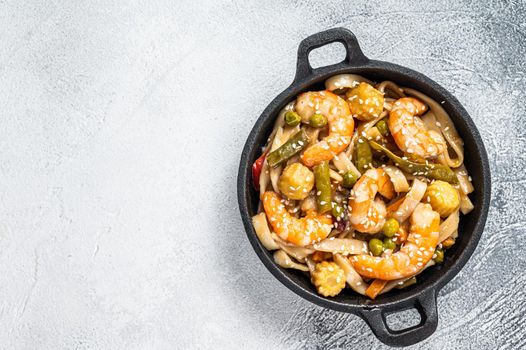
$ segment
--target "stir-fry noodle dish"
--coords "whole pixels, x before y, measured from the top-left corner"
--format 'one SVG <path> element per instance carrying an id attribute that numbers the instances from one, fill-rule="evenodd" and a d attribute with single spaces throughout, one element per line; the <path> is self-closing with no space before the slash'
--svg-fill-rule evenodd
<path id="1" fill-rule="evenodd" d="M 372 299 L 395 288 L 400 289 L 416 283 L 421 272 L 432 265 L 441 263 L 457 239 L 460 214 L 466 215 L 474 208 L 468 196 L 474 189 L 464 164 L 463 142 L 449 116 L 440 103 L 416 90 L 400 86 L 390 81 L 374 82 L 360 75 L 342 74 L 325 80 L 325 90 L 302 92 L 279 113 L 270 136 L 259 157 L 252 166 L 252 176 L 260 197 L 258 213 L 252 217 L 253 227 L 262 245 L 272 253 L 276 264 L 284 268 L 300 270 L 307 274 L 320 295 L 333 298 L 347 287 Z"/>

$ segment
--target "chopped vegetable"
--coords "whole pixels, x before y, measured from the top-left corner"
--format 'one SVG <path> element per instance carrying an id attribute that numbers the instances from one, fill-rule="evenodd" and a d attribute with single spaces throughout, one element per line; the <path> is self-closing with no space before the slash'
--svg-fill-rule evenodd
<path id="1" fill-rule="evenodd" d="M 380 239 L 374 238 L 370 240 L 368 244 L 371 252 L 374 256 L 380 256 L 383 252 L 384 246 L 383 248 L 383 243 Z"/>
<path id="2" fill-rule="evenodd" d="M 343 187 L 348 188 L 352 188 L 358 179 L 358 176 L 352 171 L 347 171 L 343 176 L 343 181 L 342 183 Z"/>
<path id="3" fill-rule="evenodd" d="M 359 171 L 363 174 L 366 170 L 371 168 L 372 158 L 372 153 L 371 148 L 368 141 L 364 137 L 360 137 L 357 142 L 355 146 L 353 159 L 356 166 Z"/>
<path id="4" fill-rule="evenodd" d="M 299 125 L 301 121 L 301 118 L 298 113 L 297 113 L 293 111 L 288 111 L 285 113 L 284 120 L 286 125 L 291 127 Z"/>
<path id="5" fill-rule="evenodd" d="M 397 283 L 396 287 L 394 288 L 398 289 L 402 289 L 410 286 L 416 284 L 417 281 L 415 276 L 412 277 L 400 283 Z"/>
<path id="6" fill-rule="evenodd" d="M 430 203 L 434 210 L 439 213 L 442 218 L 447 217 L 459 208 L 460 204 L 460 197 L 457 189 L 456 189 L 450 184 L 444 181 L 435 181 L 429 185 L 427 189 L 424 197 L 427 202 Z"/>
<path id="7" fill-rule="evenodd" d="M 341 292 L 345 286 L 346 279 L 344 271 L 339 265 L 334 262 L 324 261 L 316 264 L 315 269 L 312 274 L 312 278 L 313 282 L 317 289 L 318 293 L 326 297 L 331 296 L 335 296 Z"/>
<path id="8" fill-rule="evenodd" d="M 342 206 L 335 202 L 332 202 L 332 210 L 331 212 L 333 216 L 337 219 L 339 218 L 340 220 L 343 219 L 344 215 L 344 210 Z"/>
<path id="9" fill-rule="evenodd" d="M 301 151 L 302 149 L 306 147 L 309 142 L 307 135 L 304 129 L 302 129 L 292 136 L 281 146 L 269 154 L 267 158 L 267 161 L 270 166 L 274 167 L 282 163 Z"/>
<path id="10" fill-rule="evenodd" d="M 342 152 L 336 156 L 332 159 L 332 161 L 334 165 L 340 173 L 345 173 L 349 171 L 350 171 L 357 177 L 355 178 L 359 178 L 361 174 L 360 173 L 356 168 L 347 155 L 346 152 Z"/>
<path id="11" fill-rule="evenodd" d="M 300 163 L 292 163 L 284 169 L 279 179 L 278 186 L 279 190 L 287 197 L 294 200 L 303 200 L 308 196 L 314 185 L 314 173 L 306 167 Z"/>
<path id="12" fill-rule="evenodd" d="M 446 240 L 442 241 L 442 246 L 445 248 L 449 248 L 455 244 L 455 239 L 451 237 L 447 238 Z"/>
<path id="13" fill-rule="evenodd" d="M 306 272 L 309 271 L 308 267 L 305 265 L 294 262 L 287 254 L 287 253 L 282 250 L 278 250 L 274 253 L 273 258 L 274 256 L 274 261 L 280 266 L 284 268 L 288 268 L 295 269 Z"/>
<path id="14" fill-rule="evenodd" d="M 351 74 L 340 74 L 334 76 L 325 81 L 325 86 L 327 90 L 332 91 L 339 94 L 347 90 L 356 86 L 361 82 L 367 82 L 373 84 L 371 81 L 359 75 Z"/>
<path id="15" fill-rule="evenodd" d="M 383 246 L 384 250 L 394 250 L 396 247 L 396 243 L 394 242 L 392 238 L 385 237 L 383 241 Z"/>
<path id="16" fill-rule="evenodd" d="M 384 136 L 388 136 L 390 132 L 389 131 L 388 125 L 385 119 L 385 118 L 377 122 L 376 125 L 375 125 L 379 132 Z"/>
<path id="17" fill-rule="evenodd" d="M 369 286 L 366 291 L 366 295 L 372 299 L 375 299 L 380 293 L 384 288 L 388 282 L 389 281 L 379 279 L 375 279 Z"/>
<path id="18" fill-rule="evenodd" d="M 323 115 L 318 113 L 316 113 L 312 115 L 309 120 L 309 125 L 316 128 L 321 128 L 326 126 L 328 122 L 327 118 Z"/>
<path id="19" fill-rule="evenodd" d="M 277 243 L 280 246 L 278 247 L 287 253 L 287 254 L 295 259 L 300 262 L 304 264 L 306 257 L 314 253 L 314 250 L 308 248 L 291 245 L 286 242 L 283 240 L 279 239 L 279 237 L 275 234 L 273 234 L 274 239 Z"/>
<path id="20" fill-rule="evenodd" d="M 337 182 L 340 183 L 343 181 L 343 178 L 339 173 L 332 169 L 330 169 L 330 175 L 331 179 L 332 179 Z"/>
<path id="21" fill-rule="evenodd" d="M 259 189 L 259 182 L 262 168 L 266 157 L 266 153 L 264 153 L 253 163 L 252 170 L 252 176 L 254 185 L 256 189 Z"/>
<path id="22" fill-rule="evenodd" d="M 383 233 L 386 237 L 393 237 L 398 230 L 399 230 L 399 226 L 400 226 L 397 220 L 393 218 L 389 218 L 384 224 L 383 229 L 382 227 Z"/>
<path id="23" fill-rule="evenodd" d="M 382 93 L 369 84 L 362 81 L 358 86 L 353 88 L 346 93 L 347 100 L 351 111 L 357 118 L 364 121 L 368 121 L 378 116 L 382 112 L 384 104 L 384 98 Z"/>
<path id="24" fill-rule="evenodd" d="M 314 195 L 312 194 L 310 195 L 302 201 L 301 206 L 301 210 L 304 214 L 305 213 L 312 210 L 316 210 L 316 200 Z"/>
<path id="25" fill-rule="evenodd" d="M 444 251 L 441 249 L 436 249 L 434 254 L 434 258 L 433 259 L 435 263 L 439 264 L 443 262 L 444 258 Z"/>
<path id="26" fill-rule="evenodd" d="M 454 184 L 458 184 L 459 181 L 455 173 L 447 166 L 439 164 L 434 164 L 416 163 L 399 157 L 383 146 L 373 141 L 369 141 L 370 146 L 374 149 L 382 152 L 385 154 L 402 170 L 413 175 L 422 175 L 432 179 L 445 181 Z"/>
<path id="27" fill-rule="evenodd" d="M 317 193 L 318 213 L 326 213 L 332 209 L 332 197 L 330 177 L 329 166 L 329 162 L 325 161 L 314 167 L 314 173 Z"/>

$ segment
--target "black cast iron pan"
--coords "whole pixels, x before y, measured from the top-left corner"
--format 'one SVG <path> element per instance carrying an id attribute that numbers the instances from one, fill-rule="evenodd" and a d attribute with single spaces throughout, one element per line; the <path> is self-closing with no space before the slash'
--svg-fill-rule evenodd
<path id="1" fill-rule="evenodd" d="M 379 340 L 391 346 L 405 346 L 417 343 L 430 336 L 437 327 L 438 319 L 436 298 L 439 290 L 454 277 L 465 264 L 476 248 L 484 227 L 490 202 L 490 171 L 486 152 L 480 136 L 471 118 L 456 98 L 435 82 L 422 74 L 401 66 L 390 63 L 368 59 L 362 52 L 353 33 L 343 28 L 335 28 L 310 36 L 299 44 L 296 75 L 291 85 L 274 99 L 263 112 L 252 129 L 242 152 L 238 176 L 238 202 L 245 229 L 248 237 L 257 255 L 272 274 L 287 287 L 300 296 L 320 306 L 338 311 L 347 312 L 360 316 L 370 327 Z M 254 188 L 250 169 L 253 163 L 258 157 L 272 129 L 274 121 L 280 110 L 300 93 L 307 90 L 322 90 L 324 81 L 331 76 L 342 73 L 353 73 L 362 75 L 374 81 L 391 80 L 401 85 L 415 89 L 438 101 L 445 101 L 442 106 L 448 112 L 465 144 L 465 165 L 473 181 L 475 192 L 470 196 L 476 208 L 466 216 L 461 216 L 458 238 L 455 245 L 446 253 L 444 263 L 427 269 L 418 276 L 417 284 L 401 290 L 395 290 L 380 296 L 375 300 L 370 300 L 348 289 L 333 298 L 326 298 L 317 294 L 307 275 L 295 270 L 288 270 L 281 268 L 274 263 L 272 256 L 260 243 L 251 224 L 251 216 L 257 213 L 259 194 Z M 312 50 L 333 42 L 338 42 L 344 45 L 346 52 L 345 60 L 337 64 L 313 69 L 310 65 L 308 56 Z M 420 323 L 407 329 L 393 331 L 386 323 L 386 314 L 400 312 L 414 307 L 420 315 Z"/>

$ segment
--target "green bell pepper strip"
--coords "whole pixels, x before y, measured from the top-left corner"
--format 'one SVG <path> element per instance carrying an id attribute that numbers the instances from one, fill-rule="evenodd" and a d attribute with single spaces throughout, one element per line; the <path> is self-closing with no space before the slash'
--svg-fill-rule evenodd
<path id="1" fill-rule="evenodd" d="M 267 158 L 267 161 L 270 166 L 275 167 L 297 154 L 307 146 L 309 142 L 309 139 L 304 129 L 302 129 L 291 137 L 281 146 L 269 154 Z"/>
<path id="2" fill-rule="evenodd" d="M 447 166 L 439 164 L 431 164 L 415 163 L 397 156 L 392 152 L 383 146 L 373 141 L 369 141 L 369 143 L 372 148 L 385 154 L 402 170 L 413 175 L 422 175 L 432 179 L 445 181 L 454 184 L 458 184 L 459 181 L 455 173 Z"/>

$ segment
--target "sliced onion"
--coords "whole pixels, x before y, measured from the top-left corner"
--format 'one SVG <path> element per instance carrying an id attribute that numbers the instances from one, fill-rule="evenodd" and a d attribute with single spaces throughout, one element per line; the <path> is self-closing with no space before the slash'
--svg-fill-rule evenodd
<path id="1" fill-rule="evenodd" d="M 308 256 L 305 261 L 310 273 L 312 274 L 314 272 L 316 264 L 313 260 L 311 256 Z"/>
<path id="2" fill-rule="evenodd" d="M 311 194 L 302 201 L 300 207 L 302 212 L 307 212 L 311 210 L 316 210 L 317 206 L 317 204 L 315 196 Z"/>
<path id="3" fill-rule="evenodd" d="M 372 82 L 362 76 L 353 74 L 340 74 L 331 77 L 325 81 L 325 86 L 327 90 L 337 93 L 337 94 L 345 92 L 347 89 L 352 88 L 356 86 L 361 82 L 366 82 L 372 85 Z"/>
<path id="4" fill-rule="evenodd" d="M 401 98 L 406 96 L 403 89 L 400 87 L 395 83 L 391 81 L 382 81 L 381 83 L 376 86 L 376 89 L 385 94 L 386 94 L 385 91 L 386 89 L 390 91 L 395 94 L 397 98 Z"/>
<path id="5" fill-rule="evenodd" d="M 459 211 L 457 210 L 451 214 L 440 224 L 439 237 L 439 242 L 441 242 L 445 240 L 451 236 L 458 230 L 459 220 Z"/>
<path id="6" fill-rule="evenodd" d="M 412 213 L 416 207 L 422 199 L 425 193 L 427 187 L 426 183 L 418 179 L 414 179 L 410 191 L 406 195 L 405 199 L 399 207 L 395 212 L 391 213 L 391 216 L 401 223 L 405 221 Z"/>
<path id="7" fill-rule="evenodd" d="M 365 295 L 366 290 L 368 287 L 367 283 L 365 283 L 361 276 L 357 273 L 351 264 L 346 258 L 339 254 L 335 254 L 333 257 L 335 262 L 343 269 L 346 276 L 346 281 L 353 290 L 361 295 Z"/>
<path id="8" fill-rule="evenodd" d="M 363 254 L 368 254 L 369 252 L 368 246 L 366 242 L 361 240 L 349 238 L 330 238 L 321 241 L 312 245 L 313 249 L 318 250 L 316 251 L 330 252 L 334 254 L 350 255 Z"/>
<path id="9" fill-rule="evenodd" d="M 305 265 L 294 262 L 286 252 L 282 250 L 277 250 L 274 254 L 274 261 L 280 266 L 284 268 L 288 268 L 295 269 L 307 272 L 309 271 L 309 268 Z"/>
<path id="10" fill-rule="evenodd" d="M 409 191 L 409 184 L 403 172 L 395 166 L 391 165 L 388 165 L 383 167 L 383 169 L 387 174 L 390 178 L 396 192 L 398 193 L 405 192 Z"/>
<path id="11" fill-rule="evenodd" d="M 313 253 L 314 253 L 314 249 L 311 249 L 303 247 L 299 247 L 285 244 L 281 242 L 278 242 L 279 247 L 286 253 L 294 258 L 300 262 L 305 262 L 305 258 Z"/>
<path id="12" fill-rule="evenodd" d="M 329 170 L 330 178 L 331 178 L 336 181 L 340 183 L 343 181 L 343 177 L 337 172 L 332 169 Z"/>
<path id="13" fill-rule="evenodd" d="M 361 175 L 361 174 L 351 161 L 348 156 L 345 152 L 342 152 L 336 156 L 332 159 L 332 161 L 334 165 L 338 170 L 341 174 L 343 174 L 349 171 L 351 171 L 358 177 L 362 176 Z"/>
<path id="14" fill-rule="evenodd" d="M 266 214 L 263 212 L 252 217 L 252 221 L 254 229 L 258 238 L 264 247 L 268 250 L 275 250 L 279 248 L 278 244 L 274 240 L 270 231 L 266 217 Z"/>
<path id="15" fill-rule="evenodd" d="M 366 133 L 366 137 L 368 140 L 372 140 L 379 141 L 383 139 L 383 135 L 381 134 L 376 126 L 372 126 Z"/>

